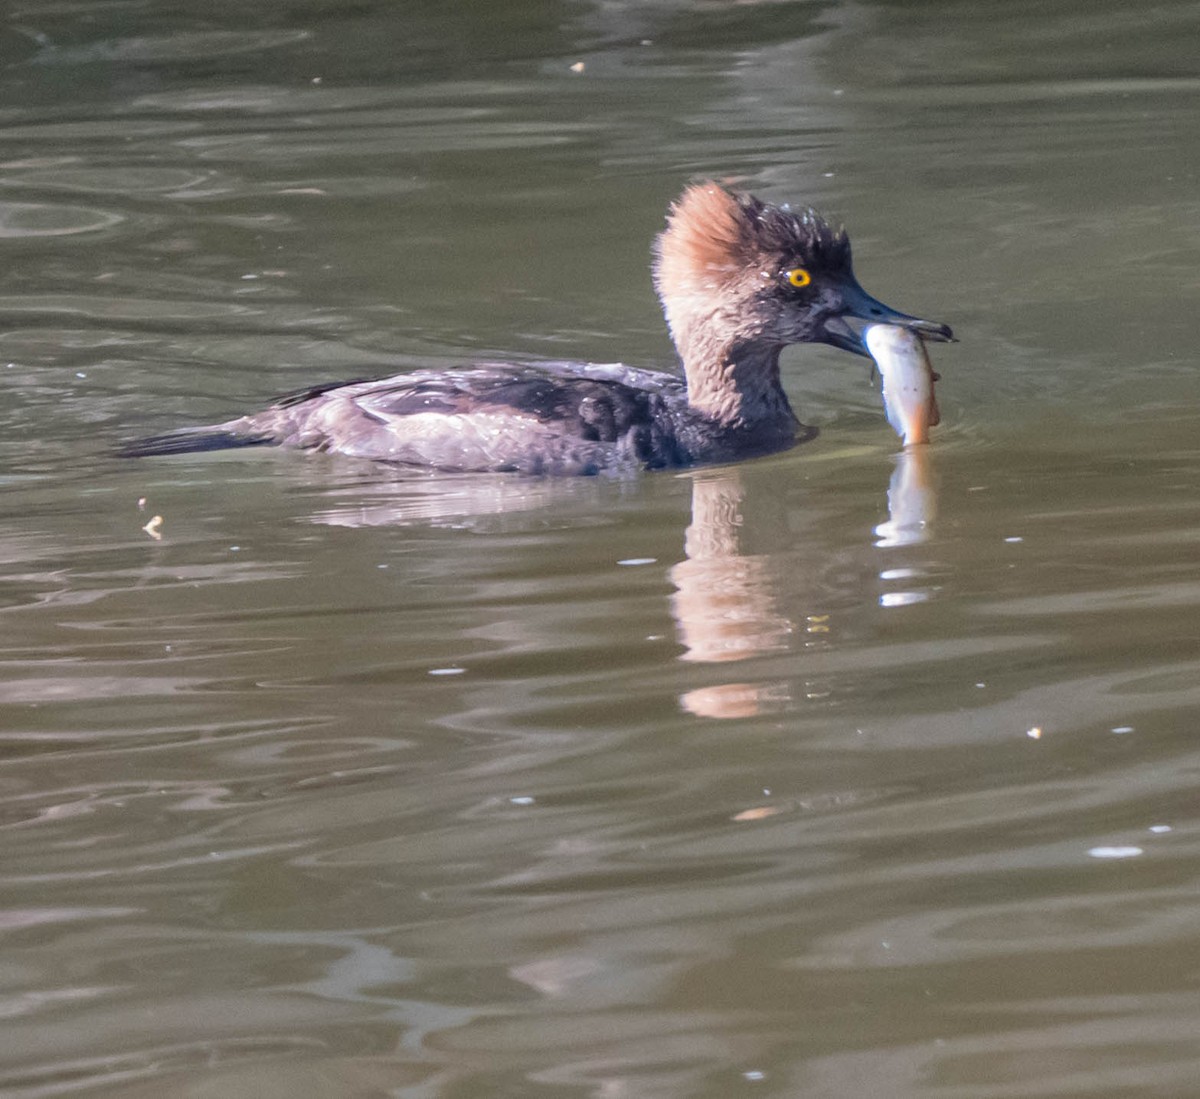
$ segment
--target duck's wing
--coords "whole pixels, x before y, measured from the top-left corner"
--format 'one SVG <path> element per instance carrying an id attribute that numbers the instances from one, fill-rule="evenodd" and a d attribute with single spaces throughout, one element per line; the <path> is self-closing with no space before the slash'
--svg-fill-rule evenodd
<path id="1" fill-rule="evenodd" d="M 549 472 L 588 472 L 625 463 L 676 464 L 663 439 L 672 433 L 664 393 L 641 387 L 615 376 L 599 377 L 563 371 L 528 370 L 506 367 L 478 367 L 449 373 L 422 372 L 318 395 L 315 412 L 322 436 L 318 448 L 444 469 Z M 322 404 L 332 397 L 336 405 Z"/>
<path id="2" fill-rule="evenodd" d="M 562 435 L 600 442 L 614 442 L 639 424 L 652 422 L 663 388 L 641 385 L 627 375 L 590 373 L 582 363 L 569 373 L 566 364 L 554 364 L 562 368 L 552 370 L 486 366 L 451 372 L 417 372 L 355 387 L 356 392 L 347 394 L 367 417 L 392 422 L 419 415 L 511 417 L 533 421 Z"/>

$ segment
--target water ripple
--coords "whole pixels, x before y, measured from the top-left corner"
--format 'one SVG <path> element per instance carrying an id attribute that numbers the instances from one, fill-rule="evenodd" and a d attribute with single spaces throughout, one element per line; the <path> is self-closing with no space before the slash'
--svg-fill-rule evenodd
<path id="1" fill-rule="evenodd" d="M 125 220 L 121 214 L 87 207 L 42 203 L 0 202 L 0 238 L 56 237 L 98 231 L 110 228 Z"/>

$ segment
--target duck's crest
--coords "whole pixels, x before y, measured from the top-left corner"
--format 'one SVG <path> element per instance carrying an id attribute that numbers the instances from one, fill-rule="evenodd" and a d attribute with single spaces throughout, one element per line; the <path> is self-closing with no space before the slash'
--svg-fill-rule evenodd
<path id="1" fill-rule="evenodd" d="M 761 201 L 750 194 L 732 191 L 711 180 L 689 186 L 670 209 L 667 227 L 656 239 L 654 272 L 660 296 L 699 289 L 699 283 L 711 287 L 750 270 L 790 264 L 815 264 L 833 273 L 850 267 L 850 245 L 844 230 L 832 226 L 811 208 L 794 211 Z"/>

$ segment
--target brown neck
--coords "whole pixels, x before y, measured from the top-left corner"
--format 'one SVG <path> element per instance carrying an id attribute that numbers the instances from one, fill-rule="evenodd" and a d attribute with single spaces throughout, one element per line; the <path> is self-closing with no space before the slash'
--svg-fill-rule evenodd
<path id="1" fill-rule="evenodd" d="M 734 428 L 772 428 L 792 431 L 796 420 L 780 382 L 779 361 L 782 346 L 734 339 L 722 339 L 705 334 L 679 343 L 679 348 L 687 380 L 689 405 L 723 426 Z"/>

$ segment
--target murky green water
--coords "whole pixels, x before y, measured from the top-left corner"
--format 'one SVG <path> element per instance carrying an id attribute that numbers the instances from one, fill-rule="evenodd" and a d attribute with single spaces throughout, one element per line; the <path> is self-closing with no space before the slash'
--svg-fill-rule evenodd
<path id="1" fill-rule="evenodd" d="M 0 1085 L 4 1095 L 687 1099 L 737 1096 L 1190 1097 L 1199 1078 L 1200 592 L 1195 310 L 1200 254 L 1195 3 L 597 3 L 25 2 L 10 6 L 0 27 Z M 304 384 L 500 354 L 668 365 L 672 355 L 648 281 L 648 242 L 683 182 L 702 173 L 739 178 L 768 198 L 812 202 L 851 227 L 862 282 L 892 305 L 954 323 L 962 343 L 935 348 L 943 422 L 925 456 L 901 458 L 862 363 L 826 348 L 789 351 L 784 380 L 816 442 L 742 467 L 614 482 L 403 476 L 328 458 L 257 452 L 135 463 L 106 456 L 117 438 L 230 416 Z"/>

